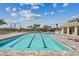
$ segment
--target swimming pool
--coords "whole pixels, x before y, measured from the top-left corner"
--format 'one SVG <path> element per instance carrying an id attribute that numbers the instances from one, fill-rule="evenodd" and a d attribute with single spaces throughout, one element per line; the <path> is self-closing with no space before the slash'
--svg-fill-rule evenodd
<path id="1" fill-rule="evenodd" d="M 34 33 L 28 33 L 20 35 L 13 37 L 7 38 L 3 40 L 0 40 L 0 51 L 8 50 L 9 51 L 66 51 L 71 50 L 71 48 L 63 44 L 57 40 L 53 38 L 53 36 L 54 34 L 38 33 L 40 32 L 36 33 L 38 32 Z"/>

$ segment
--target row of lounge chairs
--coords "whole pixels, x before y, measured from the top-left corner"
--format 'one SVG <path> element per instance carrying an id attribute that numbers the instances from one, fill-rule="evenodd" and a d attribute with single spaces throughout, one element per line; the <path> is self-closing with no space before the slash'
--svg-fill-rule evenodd
<path id="1" fill-rule="evenodd" d="M 79 36 L 77 36 L 74 32 L 72 35 L 68 35 L 68 40 L 72 40 L 78 42 L 79 42 Z"/>

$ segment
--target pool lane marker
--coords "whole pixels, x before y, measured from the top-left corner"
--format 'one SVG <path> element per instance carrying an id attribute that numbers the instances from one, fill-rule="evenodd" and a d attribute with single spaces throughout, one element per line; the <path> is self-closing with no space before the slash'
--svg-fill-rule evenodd
<path id="1" fill-rule="evenodd" d="M 45 43 L 44 39 L 41 33 L 40 33 L 44 46 L 44 48 L 48 48 L 47 47 Z"/>
<path id="2" fill-rule="evenodd" d="M 13 47 L 14 46 L 27 36 L 29 35 L 25 35 L 25 36 L 16 42 L 10 46 L 8 47 Z"/>
<path id="3" fill-rule="evenodd" d="M 31 40 L 27 48 L 31 48 L 30 47 L 32 43 L 34 38 L 35 38 L 36 34 L 35 32 L 35 34 Z"/>

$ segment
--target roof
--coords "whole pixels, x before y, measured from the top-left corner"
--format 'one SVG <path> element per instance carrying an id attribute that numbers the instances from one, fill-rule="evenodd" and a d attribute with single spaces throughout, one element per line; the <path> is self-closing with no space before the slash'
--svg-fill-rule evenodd
<path id="1" fill-rule="evenodd" d="M 69 19 L 71 20 L 66 23 L 64 24 L 63 25 L 62 27 L 70 27 L 75 26 L 79 26 L 79 14 L 78 16 L 74 16 Z"/>

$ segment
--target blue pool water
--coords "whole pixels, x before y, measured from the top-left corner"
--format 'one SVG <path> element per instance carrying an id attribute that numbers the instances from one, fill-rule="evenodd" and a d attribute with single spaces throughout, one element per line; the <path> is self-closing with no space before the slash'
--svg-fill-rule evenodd
<path id="1" fill-rule="evenodd" d="M 4 50 L 13 51 L 67 51 L 71 49 L 67 46 L 63 44 L 57 40 L 53 38 L 53 35 L 55 34 L 38 33 L 28 33 L 26 34 L 25 34 L 17 36 L 4 39 L 5 40 L 0 40 L 0 51 Z"/>

